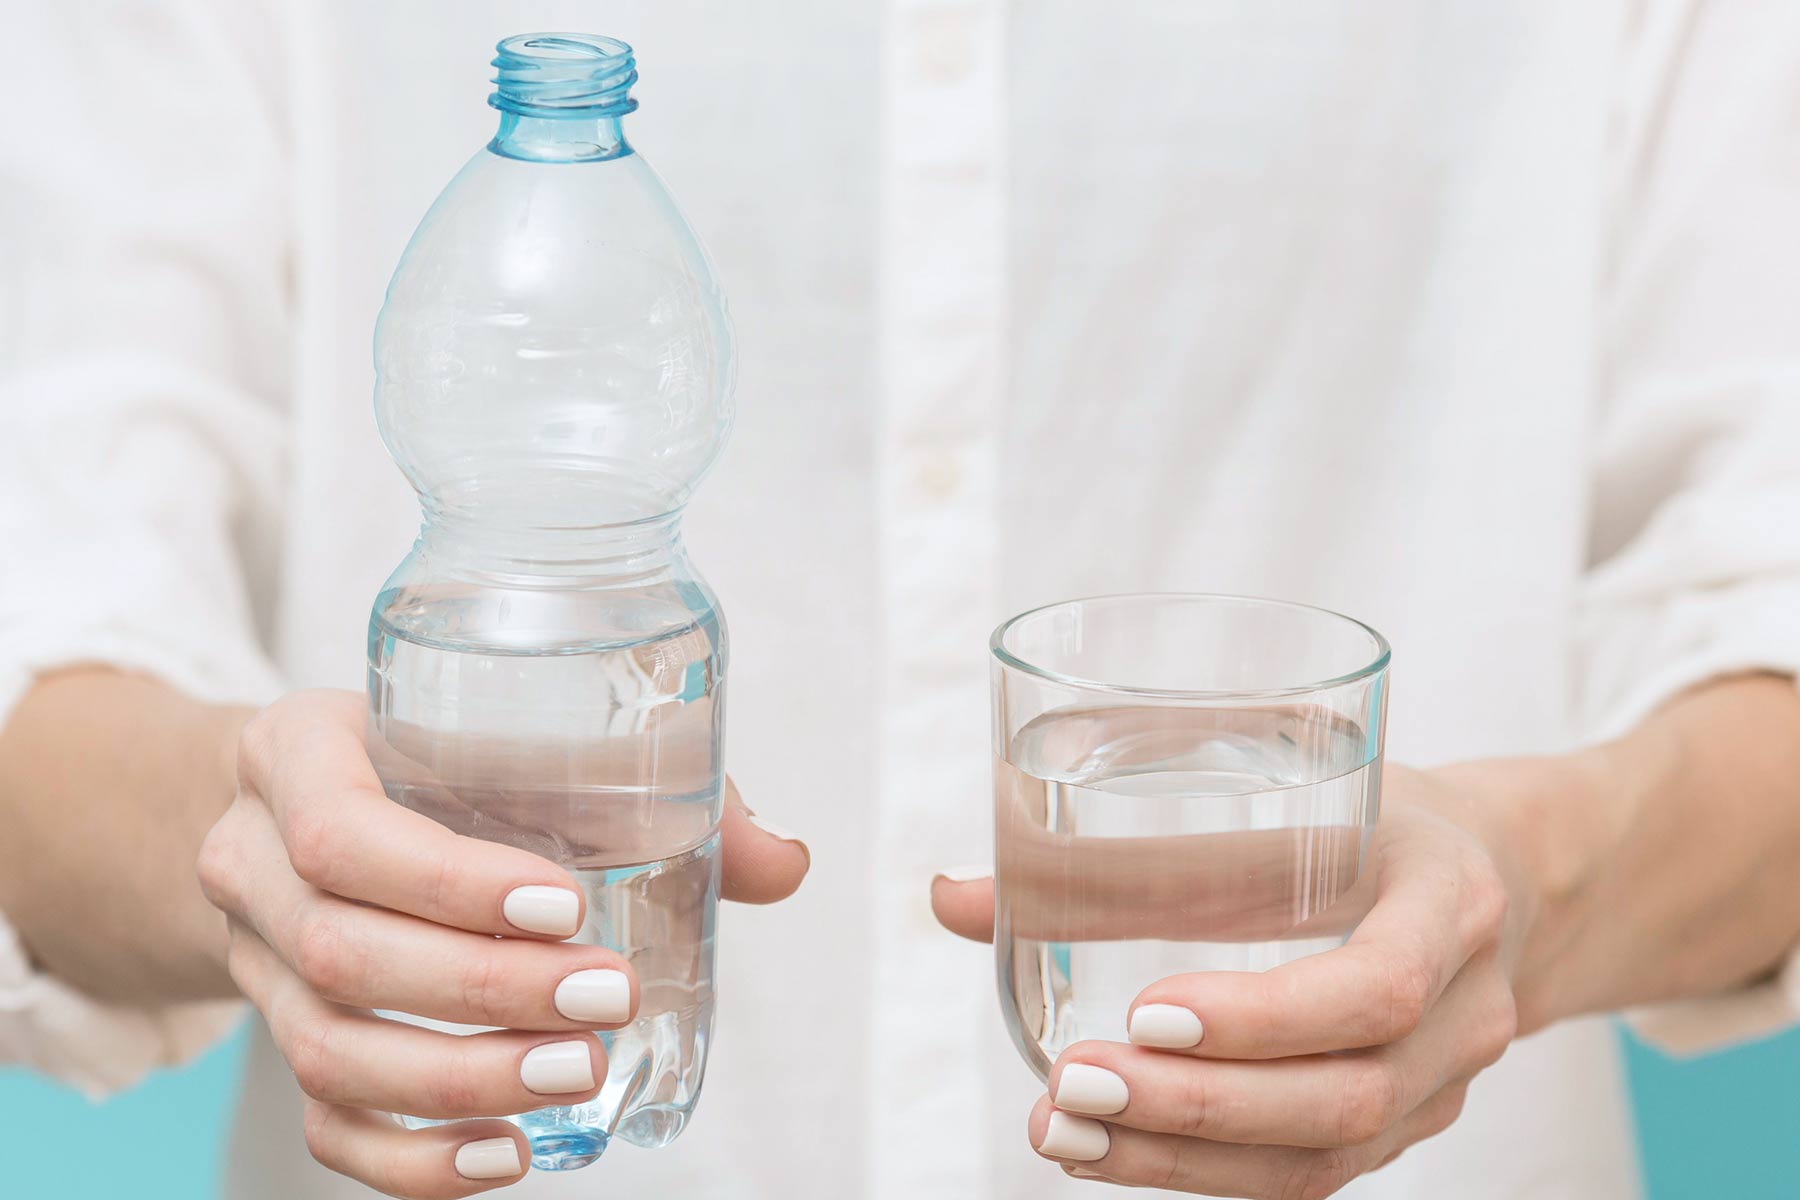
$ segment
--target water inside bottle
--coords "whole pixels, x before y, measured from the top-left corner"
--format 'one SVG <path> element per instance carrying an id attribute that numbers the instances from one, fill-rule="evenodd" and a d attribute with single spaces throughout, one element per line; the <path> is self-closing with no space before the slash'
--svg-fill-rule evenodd
<path id="1" fill-rule="evenodd" d="M 608 1047 L 608 1075 L 599 1097 L 584 1105 L 546 1108 L 511 1118 L 530 1135 L 535 1168 L 566 1169 L 591 1163 L 615 1137 L 645 1148 L 666 1145 L 683 1129 L 700 1091 L 714 1008 L 714 956 L 720 811 L 718 633 L 677 601 L 658 614 L 656 597 L 615 590 L 601 603 L 578 592 L 539 591 L 502 596 L 489 589 L 465 595 L 383 594 L 371 632 L 369 748 L 389 797 L 463 834 L 517 846 L 568 867 L 587 893 L 587 922 L 572 941 L 608 946 L 632 962 L 641 990 L 639 1017 L 625 1029 L 597 1034 Z M 592 626 L 597 612 L 661 632 L 622 640 Z M 386 1016 L 465 1034 L 479 1030 L 385 1012 Z"/>
<path id="2" fill-rule="evenodd" d="M 1118 709 L 1047 714 L 1023 728 L 996 766 L 996 945 L 1000 992 L 1008 1026 L 1027 1061 L 1041 1078 L 1066 1046 L 1085 1039 L 1126 1040 L 1125 1017 L 1137 993 L 1155 980 L 1190 971 L 1263 971 L 1340 944 L 1367 904 L 1356 884 L 1378 806 L 1379 766 L 1362 731 L 1340 720 L 1286 710 Z"/>

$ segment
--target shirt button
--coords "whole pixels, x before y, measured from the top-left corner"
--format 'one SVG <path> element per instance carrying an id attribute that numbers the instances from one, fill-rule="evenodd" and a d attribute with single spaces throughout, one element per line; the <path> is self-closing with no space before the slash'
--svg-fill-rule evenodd
<path id="1" fill-rule="evenodd" d="M 974 65 L 978 12 L 972 7 L 959 8 L 934 8 L 912 14 L 909 35 L 913 45 L 914 68 L 920 79 L 931 84 L 948 85 L 960 82 L 970 74 Z"/>
<path id="2" fill-rule="evenodd" d="M 945 502 L 956 492 L 962 476 L 961 467 L 955 459 L 947 455 L 937 455 L 923 461 L 915 471 L 915 479 L 918 490 L 923 497 L 934 502 Z"/>

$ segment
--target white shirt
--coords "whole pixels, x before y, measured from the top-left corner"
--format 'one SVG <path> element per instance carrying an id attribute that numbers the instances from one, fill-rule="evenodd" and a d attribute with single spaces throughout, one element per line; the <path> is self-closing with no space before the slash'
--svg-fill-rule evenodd
<path id="1" fill-rule="evenodd" d="M 24 14 L 0 169 L 0 705 L 45 666 L 96 658 L 152 672 L 207 698 L 264 700 L 290 684 L 360 688 L 368 601 L 417 531 L 417 507 L 372 426 L 369 336 L 391 266 L 439 187 L 491 133 L 484 62 L 502 34 L 564 26 L 634 42 L 643 75 L 627 134 L 663 173 L 711 248 L 734 305 L 741 358 L 738 430 L 685 527 L 734 629 L 728 766 L 757 810 L 806 836 L 816 867 L 794 901 L 723 915 L 718 1037 L 696 1121 L 672 1149 L 615 1152 L 584 1174 L 529 1179 L 517 1197 L 634 1191 L 737 1200 L 1085 1195 L 1027 1148 L 1024 1121 L 1039 1086 L 1005 1042 L 987 950 L 943 935 L 926 908 L 931 871 L 989 855 L 986 632 L 1009 612 L 1060 597 L 1139 589 L 1236 591 L 1316 602 L 1369 620 L 1396 647 L 1388 754 L 1410 763 L 1557 749 L 1625 726 L 1679 687 L 1738 667 L 1800 669 L 1799 142 L 1790 88 L 1800 69 L 1800 8 L 1788 5 L 1388 3 L 1334 7 L 1126 0 L 1094 8 L 971 0 L 741 4 L 188 3 L 50 5 Z M 1631 1149 L 1608 1029 L 1588 1020 L 1529 1038 L 1477 1082 L 1459 1125 L 1342 1194 L 1383 1200 L 1616 1197 L 1635 1191 Z M 180 1049 L 160 1015 L 106 1013 L 28 971 L 17 950 L 0 955 L 0 1050 L 105 1087 Z M 364 1194 L 306 1160 L 292 1080 L 259 1037 L 233 1147 L 233 1198 L 313 1200 Z"/>

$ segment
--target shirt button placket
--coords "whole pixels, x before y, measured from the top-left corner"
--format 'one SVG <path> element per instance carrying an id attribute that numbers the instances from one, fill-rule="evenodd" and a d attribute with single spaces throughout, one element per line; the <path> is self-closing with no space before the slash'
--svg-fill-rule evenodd
<path id="1" fill-rule="evenodd" d="M 874 971 L 868 1195 L 873 1200 L 976 1200 L 990 1194 L 978 1034 L 993 1017 L 988 951 L 942 932 L 930 916 L 928 888 L 933 869 L 977 857 L 990 840 L 985 638 L 996 618 L 997 427 L 1002 391 L 1003 322 L 1001 128 L 1002 5 L 995 0 L 890 0 L 885 105 L 887 169 L 882 238 L 882 327 L 879 471 L 882 602 L 876 817 L 872 868 Z"/>

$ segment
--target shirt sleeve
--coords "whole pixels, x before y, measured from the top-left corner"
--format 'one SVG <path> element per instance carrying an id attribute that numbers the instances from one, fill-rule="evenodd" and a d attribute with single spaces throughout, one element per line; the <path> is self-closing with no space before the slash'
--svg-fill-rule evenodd
<path id="1" fill-rule="evenodd" d="M 0 917 L 0 1061 L 21 1064 L 72 1085 L 94 1100 L 137 1083 L 152 1068 L 187 1061 L 231 1031 L 242 1017 L 244 1006 L 238 1001 L 197 1002 L 158 1009 L 136 1009 L 104 1004 L 33 968 L 11 927 Z"/>
<path id="2" fill-rule="evenodd" d="M 0 721 L 40 672 L 75 663 L 104 663 L 151 674 L 206 701 L 262 702 L 280 691 L 280 678 L 258 639 L 259 581 L 270 579 L 277 556 L 287 373 L 289 190 L 279 37 L 260 3 L 42 3 L 9 11 L 9 30 L 22 50 L 10 67 L 11 117 L 0 125 L 0 646 Z M 93 1090 L 117 1086 L 205 1041 L 196 1031 L 219 1028 L 216 1008 L 148 1013 L 105 1008 L 34 972 L 11 929 L 0 918 L 0 1058 L 27 1062 Z M 118 1056 L 102 1068 L 92 1046 Z"/>
<path id="3" fill-rule="evenodd" d="M 1674 693 L 1710 678 L 1745 670 L 1800 674 L 1800 240 L 1793 228 L 1800 195 L 1800 6 L 1694 4 L 1643 5 L 1627 33 L 1613 133 L 1611 231 L 1601 296 L 1603 401 L 1595 440 L 1596 473 L 1590 563 L 1581 598 L 1578 685 L 1586 727 L 1595 737 L 1620 734 Z M 1768 1032 L 1795 1018 L 1794 989 L 1772 982 L 1762 990 L 1669 1009 L 1684 1049 L 1700 1048 L 1710 1019 L 1722 1040 Z M 1651 1013 L 1638 1021 L 1647 1034 L 1676 1028 Z"/>

